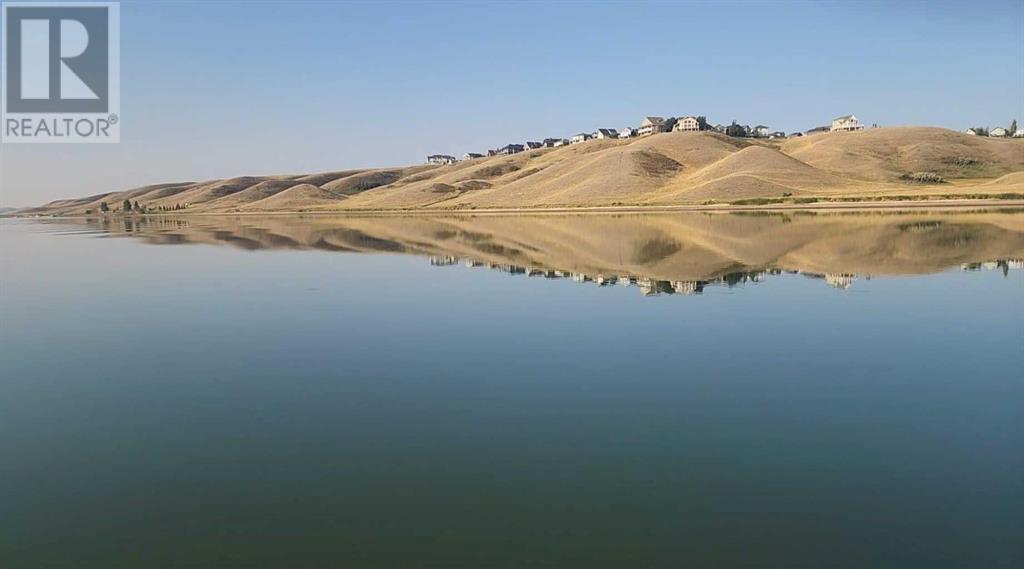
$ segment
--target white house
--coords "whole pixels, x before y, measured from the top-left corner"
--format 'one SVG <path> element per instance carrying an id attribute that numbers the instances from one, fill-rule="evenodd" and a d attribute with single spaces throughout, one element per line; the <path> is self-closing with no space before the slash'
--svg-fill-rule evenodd
<path id="1" fill-rule="evenodd" d="M 476 153 L 467 153 L 463 155 L 462 159 L 465 160 L 470 160 L 474 159 L 481 158 L 485 155 L 477 153 Z"/>
<path id="2" fill-rule="evenodd" d="M 553 147 L 559 147 L 564 146 L 570 144 L 570 141 L 566 139 L 558 139 L 553 141 Z"/>
<path id="3" fill-rule="evenodd" d="M 636 131 L 631 127 L 624 127 L 619 133 L 619 139 L 626 139 L 632 137 L 636 135 Z"/>
<path id="4" fill-rule="evenodd" d="M 865 127 L 859 121 L 855 115 L 847 115 L 833 119 L 830 131 L 832 132 L 845 131 L 856 131 L 863 130 Z"/>
<path id="5" fill-rule="evenodd" d="M 1024 138 L 1024 127 L 1018 127 L 1016 131 L 1014 132 L 1012 136 L 1016 138 Z"/>
<path id="6" fill-rule="evenodd" d="M 427 157 L 427 162 L 431 164 L 442 165 L 447 165 L 456 163 L 457 159 L 453 156 L 445 155 L 431 155 Z"/>
<path id="7" fill-rule="evenodd" d="M 523 144 L 525 150 L 533 150 L 543 148 L 543 143 L 539 142 L 528 141 Z"/>
<path id="8" fill-rule="evenodd" d="M 599 139 L 611 139 L 618 138 L 618 132 L 614 129 L 599 129 L 594 133 L 593 137 Z"/>
<path id="9" fill-rule="evenodd" d="M 768 136 L 769 131 L 769 127 L 765 125 L 757 125 L 751 129 L 751 136 L 761 138 L 759 137 L 764 137 Z"/>
<path id="10" fill-rule="evenodd" d="M 572 137 L 569 144 L 578 144 L 586 141 L 591 139 L 591 134 L 581 133 Z"/>
<path id="11" fill-rule="evenodd" d="M 1008 136 L 1008 130 L 1002 127 L 997 127 L 989 130 L 989 137 L 1004 137 Z"/>
<path id="12" fill-rule="evenodd" d="M 964 132 L 969 135 L 978 135 L 978 132 L 976 128 L 967 128 Z"/>
<path id="13" fill-rule="evenodd" d="M 663 132 L 665 120 L 663 117 L 645 117 L 642 122 L 640 127 L 637 131 L 637 136 L 643 136 Z"/>
<path id="14" fill-rule="evenodd" d="M 701 130 L 701 124 L 697 117 L 691 116 L 686 116 L 678 119 L 673 129 L 675 131 L 697 131 Z"/>

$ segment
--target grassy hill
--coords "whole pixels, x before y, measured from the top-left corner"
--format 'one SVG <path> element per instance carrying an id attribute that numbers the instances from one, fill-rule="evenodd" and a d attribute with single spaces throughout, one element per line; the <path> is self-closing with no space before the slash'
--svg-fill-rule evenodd
<path id="1" fill-rule="evenodd" d="M 801 201 L 956 196 L 994 195 L 1024 192 L 1024 140 L 978 137 L 939 128 L 899 126 L 848 133 L 830 133 L 778 141 L 736 139 L 705 132 L 666 133 L 630 140 L 595 140 L 571 146 L 465 161 L 449 166 L 420 166 L 264 177 L 246 176 L 223 180 L 163 184 L 45 204 L 26 213 L 69 214 L 97 211 L 102 200 L 115 208 L 126 198 L 152 208 L 186 206 L 189 212 L 530 208 L 607 206 L 655 206 L 773 200 Z"/>

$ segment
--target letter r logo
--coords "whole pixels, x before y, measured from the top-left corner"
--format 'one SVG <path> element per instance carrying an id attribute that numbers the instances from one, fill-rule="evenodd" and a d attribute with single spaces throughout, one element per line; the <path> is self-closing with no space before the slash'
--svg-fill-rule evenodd
<path id="1" fill-rule="evenodd" d="M 73 5 L 5 6 L 6 103 L 8 113 L 102 113 L 109 111 L 109 22 L 107 6 Z"/>

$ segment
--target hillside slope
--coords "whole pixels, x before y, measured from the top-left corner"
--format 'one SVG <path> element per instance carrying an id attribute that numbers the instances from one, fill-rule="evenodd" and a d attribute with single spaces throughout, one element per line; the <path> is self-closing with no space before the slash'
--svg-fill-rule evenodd
<path id="1" fill-rule="evenodd" d="M 705 132 L 665 133 L 631 140 L 595 140 L 576 145 L 465 161 L 449 166 L 424 165 L 384 169 L 352 170 L 305 175 L 245 176 L 221 180 L 153 185 L 129 190 L 53 202 L 21 213 L 75 214 L 98 210 L 101 201 L 116 209 L 125 198 L 157 211 L 178 208 L 195 212 L 518 208 L 692 204 L 794 196 L 819 198 L 996 194 L 1021 191 L 1024 168 L 1024 140 L 978 137 L 932 127 L 877 128 L 855 133 L 831 133 L 779 141 L 736 139 Z M 949 182 L 933 184 L 910 183 L 905 176 L 920 172 L 935 173 Z"/>

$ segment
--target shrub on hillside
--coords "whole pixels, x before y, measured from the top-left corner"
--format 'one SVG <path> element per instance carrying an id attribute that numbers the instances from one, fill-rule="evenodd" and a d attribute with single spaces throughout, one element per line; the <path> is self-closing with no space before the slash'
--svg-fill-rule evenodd
<path id="1" fill-rule="evenodd" d="M 946 181 L 941 176 L 933 172 L 915 172 L 901 175 L 901 179 L 912 183 L 935 184 L 943 183 Z"/>

